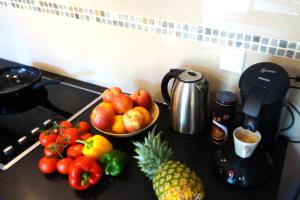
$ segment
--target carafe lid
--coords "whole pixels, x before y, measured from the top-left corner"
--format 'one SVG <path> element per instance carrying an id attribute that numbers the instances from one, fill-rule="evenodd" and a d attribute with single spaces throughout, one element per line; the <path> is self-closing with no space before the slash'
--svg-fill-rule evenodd
<path id="1" fill-rule="evenodd" d="M 204 82 L 204 78 L 202 74 L 202 73 L 191 70 L 185 70 L 187 71 L 183 71 L 178 77 L 181 81 L 191 83 L 202 81 Z"/>

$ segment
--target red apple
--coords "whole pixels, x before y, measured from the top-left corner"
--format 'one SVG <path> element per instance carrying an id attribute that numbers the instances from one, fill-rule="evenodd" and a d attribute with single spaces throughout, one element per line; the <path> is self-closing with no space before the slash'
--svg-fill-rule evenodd
<path id="1" fill-rule="evenodd" d="M 122 90 L 118 87 L 112 87 L 114 88 L 109 88 L 104 91 L 103 94 L 103 101 L 106 102 L 111 103 L 114 97 L 115 97 L 121 94 L 122 92 Z"/>
<path id="2" fill-rule="evenodd" d="M 147 93 L 149 92 L 143 89 L 141 89 L 137 91 L 132 94 L 131 97 L 133 101 L 136 106 L 141 106 L 147 108 L 145 109 L 149 109 L 151 107 L 152 103 L 152 99 L 149 93 Z"/>
<path id="3" fill-rule="evenodd" d="M 123 118 L 123 124 L 127 132 L 134 132 L 138 130 L 139 130 L 144 127 L 144 115 L 139 111 L 137 110 L 131 109 L 124 113 Z"/>
<path id="4" fill-rule="evenodd" d="M 112 110 L 106 107 L 102 106 L 97 106 L 92 112 L 90 116 L 90 120 L 93 125 L 97 128 L 101 130 L 106 130 L 111 128 L 114 122 L 114 118 L 115 114 Z"/>
<path id="5" fill-rule="evenodd" d="M 116 113 L 120 115 L 124 113 L 128 110 L 132 108 L 133 106 L 133 102 L 129 95 L 123 94 L 121 94 L 115 97 L 114 98 L 112 102 L 112 106 Z"/>

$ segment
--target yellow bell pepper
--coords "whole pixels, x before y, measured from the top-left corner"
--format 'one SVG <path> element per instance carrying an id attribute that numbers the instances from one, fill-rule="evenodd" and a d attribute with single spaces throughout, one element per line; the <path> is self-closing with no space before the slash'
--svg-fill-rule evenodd
<path id="1" fill-rule="evenodd" d="M 105 153 L 109 152 L 113 150 L 113 147 L 109 140 L 108 140 L 104 137 L 100 135 L 93 135 L 95 136 L 91 137 L 84 141 L 82 140 L 77 140 L 78 143 L 80 143 L 84 144 L 84 146 L 82 150 L 83 155 L 90 157 L 92 157 L 97 160 Z"/>

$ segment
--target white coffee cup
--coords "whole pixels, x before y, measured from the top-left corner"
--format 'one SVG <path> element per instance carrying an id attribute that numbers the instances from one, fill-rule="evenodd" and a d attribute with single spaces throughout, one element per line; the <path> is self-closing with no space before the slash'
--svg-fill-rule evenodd
<path id="1" fill-rule="evenodd" d="M 246 158 L 250 157 L 261 140 L 261 135 L 258 131 L 254 132 L 251 131 L 243 128 L 244 127 L 239 127 L 235 129 L 233 133 L 234 140 L 234 144 L 235 152 L 238 156 L 242 158 Z"/>

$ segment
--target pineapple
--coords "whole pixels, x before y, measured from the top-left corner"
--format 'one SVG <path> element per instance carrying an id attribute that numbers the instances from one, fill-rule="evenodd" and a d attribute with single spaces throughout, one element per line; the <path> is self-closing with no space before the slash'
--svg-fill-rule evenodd
<path id="1" fill-rule="evenodd" d="M 144 143 L 138 142 L 134 142 L 135 147 L 135 151 L 138 155 L 134 157 L 138 160 L 139 167 L 149 179 L 153 181 L 153 187 L 157 196 L 159 200 L 200 200 L 204 198 L 204 192 L 202 183 L 200 179 L 197 174 L 184 164 L 178 161 L 170 160 L 173 153 L 169 147 L 166 141 L 162 141 L 160 136 L 161 132 L 155 135 L 156 126 L 149 133 L 147 137 L 145 138 Z"/>

